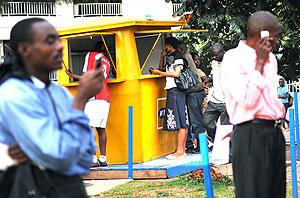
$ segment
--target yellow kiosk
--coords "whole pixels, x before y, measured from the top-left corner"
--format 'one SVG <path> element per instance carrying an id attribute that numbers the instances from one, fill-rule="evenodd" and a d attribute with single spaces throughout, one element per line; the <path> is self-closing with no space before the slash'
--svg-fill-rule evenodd
<path id="1" fill-rule="evenodd" d="M 64 67 L 63 69 L 58 71 L 58 83 L 66 87 L 75 94 L 78 83 L 69 78 L 65 72 L 64 68 L 68 68 L 75 73 L 81 73 L 86 52 L 91 51 L 95 43 L 101 40 L 105 43 L 107 51 L 107 57 L 110 59 L 113 72 L 109 81 L 109 88 L 111 96 L 111 103 L 109 117 L 107 125 L 107 159 L 110 164 L 127 164 L 128 132 L 128 106 L 133 106 L 133 162 L 135 163 L 148 161 L 165 155 L 175 151 L 177 134 L 161 130 L 162 126 L 163 108 L 165 104 L 166 93 L 164 89 L 165 83 L 165 79 L 161 77 L 149 74 L 149 67 L 158 67 L 159 63 L 160 52 L 163 48 L 164 32 L 186 32 L 192 30 L 171 30 L 171 27 L 186 25 L 184 22 L 172 21 L 132 20 L 120 18 L 109 19 L 105 18 L 61 29 L 59 31 L 64 47 Z M 198 32 L 205 32 L 208 30 L 198 30 Z"/>

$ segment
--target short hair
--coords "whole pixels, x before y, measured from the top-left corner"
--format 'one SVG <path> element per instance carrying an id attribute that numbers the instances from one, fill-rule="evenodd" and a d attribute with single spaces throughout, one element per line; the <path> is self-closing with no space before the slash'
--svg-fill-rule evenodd
<path id="1" fill-rule="evenodd" d="M 165 39 L 165 43 L 166 45 L 170 45 L 175 49 L 177 49 L 179 41 L 178 43 L 178 39 L 177 39 L 174 37 L 168 37 Z"/>
<path id="2" fill-rule="evenodd" d="M 279 81 L 281 80 L 284 81 L 286 80 L 282 77 L 278 79 L 280 80 Z"/>
<path id="3" fill-rule="evenodd" d="M 193 59 L 197 56 L 199 56 L 200 57 L 198 53 L 199 52 L 192 52 L 190 53 Z"/>
<path id="4" fill-rule="evenodd" d="M 255 35 L 259 35 L 260 31 L 265 30 L 271 31 L 279 28 L 281 29 L 280 23 L 279 22 L 276 16 L 271 13 L 267 11 L 259 11 L 254 13 L 248 18 L 247 25 L 247 37 L 251 37 Z"/>
<path id="5" fill-rule="evenodd" d="M 94 46 L 94 49 L 92 50 L 99 52 L 103 52 L 102 47 L 104 46 L 104 42 L 102 41 L 97 41 Z"/>
<path id="6" fill-rule="evenodd" d="M 11 30 L 10 35 L 10 43 L 9 45 L 13 52 L 18 56 L 18 51 L 17 49 L 19 44 L 23 42 L 31 42 L 34 34 L 32 33 L 34 32 L 33 27 L 32 29 L 33 24 L 40 22 L 48 22 L 44 19 L 40 18 L 30 18 L 22 20 L 15 24 Z"/>
<path id="7" fill-rule="evenodd" d="M 33 38 L 34 34 L 34 29 L 32 28 L 33 24 L 41 22 L 48 22 L 44 19 L 40 18 L 33 17 L 35 18 L 30 18 L 22 20 L 16 23 L 12 28 L 10 34 L 10 40 L 8 46 L 11 49 L 10 54 L 11 57 L 0 66 L 0 81 L 4 82 L 3 81 L 10 76 L 14 76 L 20 78 L 29 78 L 28 72 L 23 64 L 23 62 L 19 53 L 18 52 L 18 48 L 21 43 L 26 42 L 31 42 Z"/>
<path id="8" fill-rule="evenodd" d="M 224 52 L 224 46 L 222 44 L 218 43 L 214 43 L 211 48 L 211 50 L 216 49 Z"/>
<path id="9" fill-rule="evenodd" d="M 188 48 L 185 42 L 181 40 L 178 40 L 178 45 L 177 49 L 179 50 L 180 48 L 181 53 L 183 52 L 181 51 L 182 49 L 185 54 L 188 50 Z"/>

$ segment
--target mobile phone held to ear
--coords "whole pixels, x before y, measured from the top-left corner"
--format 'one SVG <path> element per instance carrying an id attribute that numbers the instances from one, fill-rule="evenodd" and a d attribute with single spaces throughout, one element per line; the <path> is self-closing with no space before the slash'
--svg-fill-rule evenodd
<path id="1" fill-rule="evenodd" d="M 264 38 L 269 37 L 269 31 L 265 30 L 263 30 L 259 33 L 261 34 L 261 38 Z"/>
<path id="2" fill-rule="evenodd" d="M 97 69 L 101 67 L 102 55 L 103 54 L 98 54 L 95 56 L 96 62 L 96 67 L 95 68 Z"/>

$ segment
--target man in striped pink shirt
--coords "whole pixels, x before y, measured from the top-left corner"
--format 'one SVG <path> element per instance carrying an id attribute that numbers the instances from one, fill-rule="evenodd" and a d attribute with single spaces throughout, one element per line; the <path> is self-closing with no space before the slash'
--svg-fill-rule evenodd
<path id="1" fill-rule="evenodd" d="M 241 41 L 237 47 L 225 53 L 222 64 L 222 69 L 221 76 L 223 90 L 225 95 L 226 107 L 230 118 L 230 122 L 235 125 L 232 140 L 232 162 L 235 187 L 236 187 L 236 197 L 243 198 L 258 198 L 276 197 L 281 198 L 285 197 L 286 181 L 285 158 L 285 141 L 281 129 L 275 125 L 275 121 L 284 117 L 285 113 L 284 107 L 277 97 L 277 60 L 272 51 L 278 43 L 279 38 L 281 31 L 281 27 L 276 17 L 270 13 L 265 11 L 259 11 L 250 16 L 247 23 L 247 41 Z M 269 36 L 261 37 L 261 30 L 269 31 Z"/>

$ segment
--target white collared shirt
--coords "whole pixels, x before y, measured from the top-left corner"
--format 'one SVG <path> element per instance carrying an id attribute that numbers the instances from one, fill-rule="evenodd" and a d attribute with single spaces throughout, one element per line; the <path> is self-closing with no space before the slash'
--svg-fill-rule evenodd
<path id="1" fill-rule="evenodd" d="M 225 103 L 225 98 L 221 84 L 221 63 L 223 62 L 215 61 L 216 60 L 212 61 L 212 67 L 213 83 L 213 87 L 211 97 L 210 95 L 209 101 L 216 103 Z"/>

